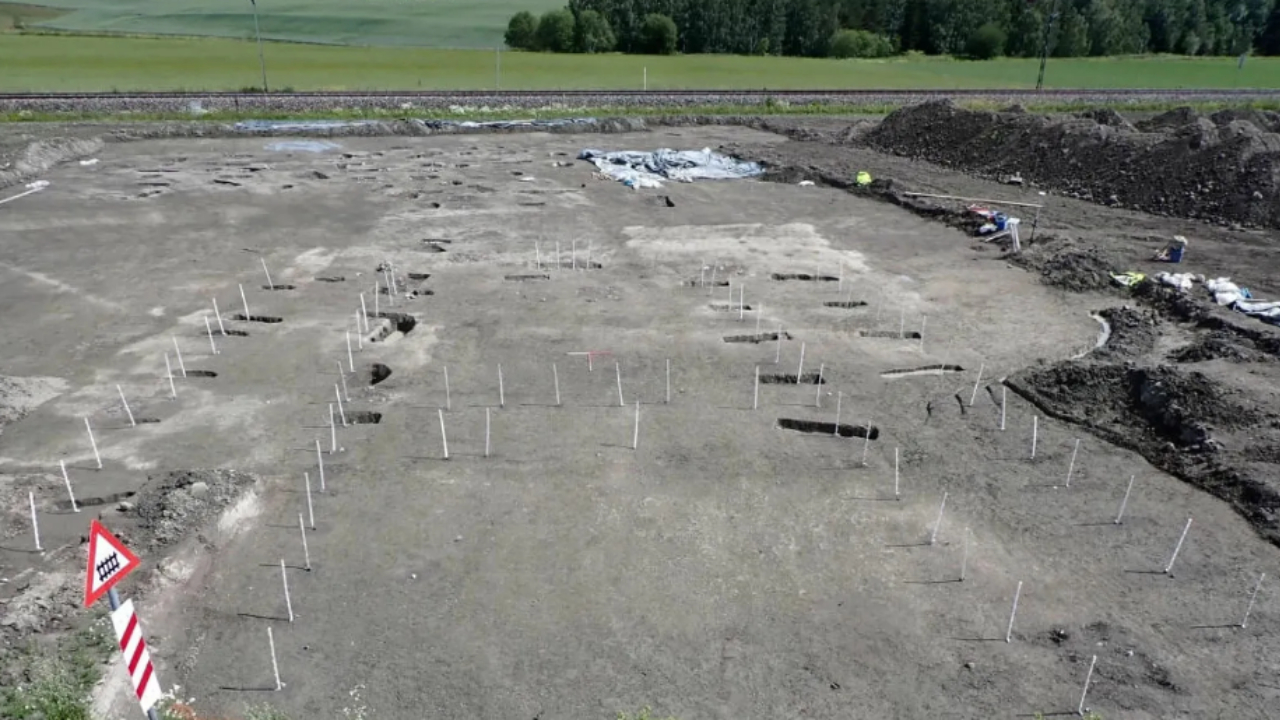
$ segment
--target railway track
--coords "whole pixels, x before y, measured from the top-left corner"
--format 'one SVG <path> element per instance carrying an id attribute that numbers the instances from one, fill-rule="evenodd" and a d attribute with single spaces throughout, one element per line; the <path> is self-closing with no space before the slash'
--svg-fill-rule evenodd
<path id="1" fill-rule="evenodd" d="M 1044 90 L 991 88 L 985 89 L 816 89 L 657 89 L 651 90 L 617 89 L 503 90 L 383 90 L 280 92 L 204 91 L 26 93 L 0 93 L 0 102 L 31 101 L 114 100 L 190 100 L 206 98 L 256 100 L 322 98 L 331 99 L 390 98 L 420 98 L 425 99 L 603 97 L 649 98 L 672 97 L 721 97 L 768 98 L 819 97 L 854 99 L 888 97 L 986 97 L 991 96 L 1033 98 L 1109 97 L 1132 98 L 1179 96 L 1191 99 L 1210 98 L 1275 98 L 1280 92 L 1268 89 L 1048 89 Z"/>
<path id="2" fill-rule="evenodd" d="M 230 112 L 315 113 L 338 109 L 389 112 L 492 110 L 523 112 L 547 109 L 570 112 L 609 109 L 625 113 L 628 109 L 691 110 L 709 107 L 769 108 L 785 105 L 825 105 L 878 110 L 945 98 L 1005 104 L 1068 106 L 1127 105 L 1146 103 L 1220 102 L 1229 103 L 1276 99 L 1277 91 L 1250 89 L 1120 89 L 1106 90 L 1054 89 L 1039 91 L 1025 89 L 821 89 L 794 90 L 748 89 L 596 90 L 568 89 L 564 90 L 458 90 L 283 92 L 270 93 L 211 91 L 179 92 L 48 93 L 0 93 L 0 114 L 32 114 L 82 116 L 141 114 L 173 115 Z"/>

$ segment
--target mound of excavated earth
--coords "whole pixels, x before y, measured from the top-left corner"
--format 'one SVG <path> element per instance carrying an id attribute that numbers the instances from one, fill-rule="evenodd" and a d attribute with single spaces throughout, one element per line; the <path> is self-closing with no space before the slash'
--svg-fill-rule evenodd
<path id="1" fill-rule="evenodd" d="M 862 138 L 870 147 L 994 178 L 1021 177 L 1023 181 L 1081 199 L 1163 215 L 1280 228 L 1280 114 L 1265 112 L 1220 112 L 1206 119 L 1187 109 L 1172 111 L 1134 126 L 1113 112 L 1091 112 L 1063 120 L 1016 111 L 986 112 L 959 109 L 949 102 L 941 101 L 900 109 Z"/>

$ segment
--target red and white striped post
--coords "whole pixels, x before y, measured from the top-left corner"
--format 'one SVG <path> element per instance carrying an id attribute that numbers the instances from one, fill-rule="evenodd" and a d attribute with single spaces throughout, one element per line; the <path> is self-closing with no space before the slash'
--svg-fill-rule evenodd
<path id="1" fill-rule="evenodd" d="M 155 706 L 163 695 L 131 599 L 121 603 L 115 589 L 110 589 L 107 594 L 112 608 L 111 619 L 122 652 L 126 660 L 131 682 L 141 706 L 150 720 L 157 720 Z"/>
<path id="2" fill-rule="evenodd" d="M 122 602 L 113 586 L 141 565 L 139 558 L 95 519 L 90 525 L 88 561 L 85 584 L 85 606 L 90 607 L 106 593 L 109 599 L 112 623 L 137 697 L 149 720 L 158 720 L 156 704 L 163 696 L 131 601 Z"/>

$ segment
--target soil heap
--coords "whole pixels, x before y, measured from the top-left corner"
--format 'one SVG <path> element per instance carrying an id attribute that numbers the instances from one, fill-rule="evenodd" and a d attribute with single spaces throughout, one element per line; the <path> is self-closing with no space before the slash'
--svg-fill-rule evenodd
<path id="1" fill-rule="evenodd" d="M 1224 111 L 1205 118 L 1184 107 L 1133 126 L 1114 113 L 1088 112 L 1065 120 L 1017 111 L 988 112 L 960 109 L 948 101 L 936 101 L 897 110 L 860 140 L 873 148 L 950 167 L 981 176 L 1000 178 L 1018 174 L 1027 182 L 1085 200 L 1130 208 L 1161 215 L 1194 218 L 1220 223 L 1280 228 L 1280 114 L 1255 111 Z"/>

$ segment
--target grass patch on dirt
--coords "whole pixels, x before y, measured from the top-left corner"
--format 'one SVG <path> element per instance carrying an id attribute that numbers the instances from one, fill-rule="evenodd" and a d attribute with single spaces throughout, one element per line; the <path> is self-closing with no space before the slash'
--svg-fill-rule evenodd
<path id="1" fill-rule="evenodd" d="M 108 620 L 104 614 L 84 628 L 62 636 L 54 642 L 31 641 L 29 645 L 16 649 L 6 662 L 5 675 L 8 679 L 0 693 L 0 718 L 7 720 L 91 720 L 91 691 L 100 678 L 103 662 L 114 650 Z"/>
<path id="2" fill-rule="evenodd" d="M 234 720 L 229 717 L 217 717 L 200 714 L 189 704 L 168 698 L 157 705 L 157 713 L 161 720 Z M 243 720 L 291 720 L 289 716 L 281 710 L 267 703 L 246 705 L 243 716 Z"/>
<path id="3" fill-rule="evenodd" d="M 654 716 L 650 707 L 647 706 L 640 709 L 637 713 L 633 714 L 623 711 L 618 712 L 615 720 L 678 720 L 673 716 L 669 716 L 665 718 L 659 718 Z"/>
<path id="4" fill-rule="evenodd" d="M 646 68 L 649 89 L 985 89 L 1034 87 L 1038 66 L 1035 60 L 1014 59 L 980 62 L 914 57 L 872 61 L 715 55 L 649 56 L 610 54 L 584 56 L 504 51 L 501 55 L 501 88 L 510 90 L 599 89 L 642 89 Z M 240 40 L 0 34 L 0 57 L 6 58 L 0 92 L 34 91 L 234 90 L 261 85 L 256 44 Z M 270 86 L 305 90 L 426 90 L 489 89 L 498 85 L 497 59 L 493 50 L 450 50 L 396 47 L 356 47 L 271 43 L 264 52 Z M 1051 88 L 1111 89 L 1116 88 L 1280 88 L 1280 58 L 1251 58 L 1243 70 L 1237 70 L 1235 58 L 1158 57 L 1051 60 L 1046 83 Z"/>

